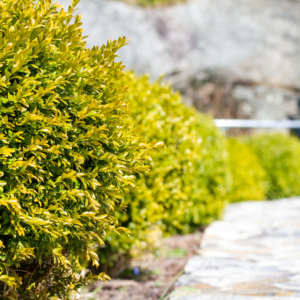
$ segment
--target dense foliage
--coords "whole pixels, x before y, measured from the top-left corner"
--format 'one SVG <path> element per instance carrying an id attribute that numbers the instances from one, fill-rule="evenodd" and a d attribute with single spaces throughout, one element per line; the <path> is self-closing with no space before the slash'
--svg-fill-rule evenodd
<path id="1" fill-rule="evenodd" d="M 230 194 L 229 199 L 232 202 L 251 200 L 261 200 L 265 199 L 266 185 L 266 173 L 262 167 L 257 157 L 250 147 L 244 144 L 237 139 L 229 138 L 227 147 L 229 155 L 229 164 L 230 170 L 232 177 L 232 186 Z"/>
<path id="2" fill-rule="evenodd" d="M 133 174 L 149 168 L 142 164 L 147 155 L 139 148 L 147 148 L 132 131 L 128 122 L 128 108 L 123 99 L 124 89 L 115 83 L 122 75 L 123 64 L 114 62 L 117 50 L 125 44 L 125 37 L 100 48 L 87 49 L 82 36 L 81 21 L 79 15 L 71 22 L 76 0 L 67 12 L 47 0 L 2 0 L 0 4 L 0 67 L 1 72 L 0 89 L 0 225 L 0 299 L 49 299 L 55 295 L 60 299 L 68 299 L 68 291 L 77 289 L 89 279 L 105 279 L 106 274 L 83 279 L 74 274 L 80 269 L 80 260 L 91 260 L 97 264 L 97 254 L 92 251 L 94 243 L 103 244 L 104 236 L 118 230 L 113 213 L 114 207 L 119 205 L 124 187 L 133 185 Z"/>
<path id="3" fill-rule="evenodd" d="M 147 76 L 137 78 L 133 73 L 126 73 L 123 83 L 128 87 L 127 97 L 132 109 L 132 120 L 141 131 L 146 141 L 165 142 L 166 148 L 151 153 L 152 161 L 150 161 L 151 171 L 137 177 L 137 189 L 128 191 L 125 200 L 127 207 L 126 214 L 120 214 L 119 219 L 122 225 L 131 229 L 131 238 L 115 238 L 109 237 L 109 251 L 115 253 L 126 252 L 133 248 L 133 251 L 146 247 L 158 240 L 159 236 L 177 233 L 186 233 L 206 225 L 219 217 L 224 206 L 227 193 L 230 187 L 229 171 L 227 161 L 226 140 L 222 132 L 216 128 L 211 118 L 198 113 L 193 109 L 184 105 L 179 94 L 172 91 L 171 85 L 157 81 L 151 84 Z M 115 259 L 119 260 L 120 256 L 116 255 Z M 102 258 L 106 261 L 107 255 Z"/>
<path id="4" fill-rule="evenodd" d="M 300 174 L 300 141 L 295 137 L 279 133 L 275 133 L 273 134 L 268 134 L 254 135 L 249 139 L 248 143 L 259 158 L 260 163 L 267 173 L 267 192 L 266 197 L 269 199 L 274 199 L 293 196 L 300 195 L 300 186 L 299 182 Z"/>
<path id="5" fill-rule="evenodd" d="M 69 291 L 76 291 L 89 280 L 109 278 L 103 273 L 85 278 L 78 276 L 82 262 L 90 261 L 98 266 L 98 256 L 94 249 L 99 246 L 100 261 L 108 264 L 128 258 L 130 254 L 145 248 L 151 249 L 161 237 L 176 233 L 187 233 L 207 225 L 219 217 L 227 201 L 260 200 L 265 196 L 272 199 L 300 194 L 300 142 L 295 138 L 280 134 L 254 136 L 243 144 L 235 140 L 226 141 L 222 132 L 216 128 L 211 118 L 201 114 L 183 104 L 180 95 L 159 80 L 151 84 L 147 76 L 137 78 L 132 72 L 122 73 L 122 63 L 115 63 L 116 51 L 126 43 L 124 38 L 87 50 L 82 33 L 80 16 L 72 20 L 77 0 L 73 0 L 73 6 L 66 12 L 48 0 L 2 0 L 0 4 L 0 178 L 0 299 L 44 300 L 49 299 L 69 299 Z M 131 235 L 119 234 L 127 229 L 131 229 Z M 154 148 L 149 158 L 148 148 Z M 166 144 L 165 149 L 156 150 Z"/>

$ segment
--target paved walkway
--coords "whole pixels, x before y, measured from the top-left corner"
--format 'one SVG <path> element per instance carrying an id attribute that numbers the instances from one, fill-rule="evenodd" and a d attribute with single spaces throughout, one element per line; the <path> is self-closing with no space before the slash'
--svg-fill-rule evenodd
<path id="1" fill-rule="evenodd" d="M 300 299 L 300 198 L 292 198 L 273 201 L 253 202 L 247 202 L 230 205 L 227 209 L 223 220 L 212 223 L 206 230 L 199 254 L 190 259 L 185 269 L 185 273 L 177 281 L 177 295 L 170 299 L 175 300 L 289 300 Z M 182 287 L 190 287 L 186 290 Z"/>

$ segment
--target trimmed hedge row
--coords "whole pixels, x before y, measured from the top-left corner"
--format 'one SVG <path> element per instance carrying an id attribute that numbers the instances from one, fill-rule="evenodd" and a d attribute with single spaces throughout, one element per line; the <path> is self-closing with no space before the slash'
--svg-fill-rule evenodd
<path id="1" fill-rule="evenodd" d="M 232 139 L 228 139 L 228 149 L 230 160 L 230 168 L 233 179 L 233 187 L 229 196 L 231 202 L 248 200 L 277 199 L 287 197 L 300 196 L 300 185 L 299 181 L 300 175 L 300 143 L 298 138 L 282 133 L 265 133 L 263 134 L 256 134 L 248 138 Z"/>
<path id="2" fill-rule="evenodd" d="M 250 200 L 261 200 L 265 199 L 266 191 L 266 172 L 263 167 L 262 167 L 258 158 L 252 149 L 241 141 L 229 137 L 227 147 L 229 155 L 229 164 L 230 170 L 232 177 L 232 186 L 231 190 L 229 194 L 229 201 L 234 202 Z"/>
<path id="3" fill-rule="evenodd" d="M 205 226 L 220 216 L 227 201 L 260 200 L 266 195 L 269 199 L 299 195 L 300 155 L 300 142 L 295 138 L 277 134 L 256 136 L 244 141 L 229 140 L 228 145 L 225 136 L 214 124 L 212 119 L 184 105 L 179 94 L 174 92 L 170 85 L 157 81 L 151 84 L 147 76 L 137 77 L 132 72 L 122 73 L 123 65 L 115 62 L 116 51 L 126 43 L 125 38 L 88 50 L 82 35 L 80 16 L 71 22 L 77 0 L 66 12 L 48 0 L 3 0 L 0 4 L 0 68 L 1 72 L 0 89 L 0 265 L 0 291 L 2 299 L 70 299 L 70 291 L 76 291 L 84 284 L 95 279 L 105 280 L 109 277 L 103 273 L 85 278 L 78 276 L 83 262 L 90 261 L 98 265 L 98 257 L 94 249 L 105 242 L 107 246 L 99 249 L 100 260 L 109 266 L 122 258 L 126 262 L 130 255 L 146 248 L 151 249 L 161 237 L 177 233 L 184 234 Z M 115 234 L 131 229 L 131 236 Z"/>
<path id="4" fill-rule="evenodd" d="M 213 120 L 209 117 L 199 113 L 183 104 L 181 96 L 173 91 L 170 85 L 157 81 L 151 84 L 147 76 L 137 77 L 129 71 L 121 81 L 128 89 L 126 97 L 131 107 L 131 120 L 141 132 L 146 142 L 152 141 L 154 142 L 163 141 L 167 148 L 151 152 L 151 158 L 149 162 L 151 170 L 137 176 L 136 189 L 129 190 L 125 197 L 126 212 L 119 215 L 119 221 L 121 225 L 130 229 L 132 237 L 111 238 L 107 239 L 107 248 L 99 251 L 100 256 L 107 262 L 107 257 L 113 257 L 106 252 L 115 253 L 114 259 L 120 261 L 120 251 L 124 253 L 130 250 L 136 252 L 141 249 L 151 247 L 160 236 L 165 236 L 177 233 L 183 234 L 207 225 L 214 220 L 219 218 L 226 202 L 227 195 L 230 189 L 230 178 L 225 136 L 214 124 Z"/>
<path id="5" fill-rule="evenodd" d="M 250 200 L 261 200 L 300 195 L 300 188 L 297 180 L 300 174 L 300 143 L 296 138 L 280 134 L 255 135 L 249 138 L 225 138 L 222 132 L 216 128 L 212 119 L 184 105 L 179 94 L 174 92 L 170 85 L 157 81 L 151 84 L 147 76 L 137 77 L 132 72 L 126 72 L 121 83 L 127 87 L 126 99 L 130 103 L 131 113 L 131 121 L 141 132 L 146 142 L 151 141 L 155 142 L 164 141 L 166 148 L 152 153 L 150 162 L 151 170 L 137 176 L 136 189 L 127 190 L 124 202 L 126 210 L 117 214 L 120 225 L 130 229 L 132 235 L 117 237 L 109 236 L 106 240 L 106 248 L 99 250 L 101 262 L 114 276 L 118 274 L 109 269 L 115 264 L 120 271 L 133 255 L 144 249 L 152 250 L 161 238 L 175 233 L 184 234 L 202 227 L 219 218 L 226 203 Z"/>
<path id="6" fill-rule="evenodd" d="M 198 113 L 193 109 L 184 105 L 179 94 L 174 92 L 169 84 L 164 84 L 158 81 L 151 84 L 147 76 L 137 77 L 132 73 L 127 73 L 123 81 L 128 88 L 128 99 L 132 112 L 132 121 L 141 132 L 146 142 L 153 141 L 163 141 L 166 148 L 151 153 L 152 160 L 148 162 L 152 170 L 138 176 L 137 184 L 138 189 L 127 195 L 126 202 L 130 207 L 133 223 L 140 224 L 149 222 L 149 224 L 162 223 L 161 229 L 168 234 L 190 232 L 195 228 L 208 224 L 213 220 L 219 217 L 225 202 L 224 199 L 229 189 L 228 179 L 229 175 L 226 148 L 226 140 L 222 132 L 215 127 L 213 120 L 209 117 Z"/>
<path id="7" fill-rule="evenodd" d="M 0 4 L 1 15 L 0 54 L 1 63 L 0 100 L 1 125 L 0 130 L 0 178 L 0 291 L 3 299 L 47 299 L 54 297 L 69 299 L 69 292 L 77 290 L 89 280 L 109 278 L 104 274 L 84 278 L 77 276 L 85 260 L 97 265 L 98 257 L 94 250 L 95 246 L 107 241 L 108 247 L 98 252 L 108 260 L 116 254 L 136 250 L 155 243 L 159 236 L 193 231 L 219 217 L 226 202 L 230 178 L 227 160 L 226 139 L 209 118 L 182 104 L 179 94 L 173 92 L 170 86 L 159 82 L 150 85 L 147 77 L 136 78 L 132 73 L 122 74 L 123 65 L 115 62 L 116 51 L 126 43 L 125 38 L 88 50 L 82 35 L 80 16 L 72 21 L 76 0 L 67 12 L 49 0 L 40 1 L 28 0 L 3 0 Z M 122 234 L 116 238 L 113 234 L 127 230 L 131 228 L 132 238 Z M 164 142 L 167 147 L 158 152 L 152 151 L 152 158 L 148 156 L 148 149 L 162 148 Z"/>
<path id="8" fill-rule="evenodd" d="M 276 199 L 300 195 L 300 143 L 298 138 L 280 133 L 276 133 L 272 134 L 267 134 L 255 135 L 244 142 L 248 145 L 257 156 L 261 165 L 266 172 L 266 183 L 267 187 L 266 194 L 266 199 Z"/>

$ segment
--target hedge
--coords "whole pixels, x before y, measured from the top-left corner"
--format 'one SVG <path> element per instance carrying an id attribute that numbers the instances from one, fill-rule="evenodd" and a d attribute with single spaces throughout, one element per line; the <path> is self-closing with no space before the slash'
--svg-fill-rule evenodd
<path id="1" fill-rule="evenodd" d="M 131 232 L 131 237 L 114 238 L 109 236 L 108 248 L 100 250 L 104 262 L 107 262 L 107 253 L 115 253 L 115 260 L 120 261 L 120 254 L 144 248 L 149 248 L 159 237 L 177 233 L 184 234 L 207 225 L 214 220 L 219 218 L 226 201 L 226 196 L 230 187 L 230 179 L 226 146 L 226 140 L 223 133 L 215 126 L 213 120 L 209 117 L 198 113 L 184 104 L 179 94 L 174 92 L 169 84 L 163 83 L 159 80 L 151 84 L 147 76 L 137 77 L 129 71 L 123 80 L 123 84 L 128 88 L 126 96 L 130 104 L 132 112 L 131 118 L 144 137 L 146 142 L 151 141 L 156 142 L 163 141 L 167 147 L 151 153 L 152 160 L 148 162 L 151 167 L 151 171 L 138 176 L 136 190 L 129 190 L 125 198 L 126 214 L 119 213 L 119 221 L 121 225 L 129 228 Z"/>
<path id="2" fill-rule="evenodd" d="M 275 133 L 271 134 L 267 134 L 253 135 L 247 142 L 256 154 L 259 159 L 260 163 L 267 173 L 267 190 L 266 195 L 267 199 L 275 199 L 300 195 L 300 186 L 299 182 L 300 174 L 300 142 L 296 137 L 287 135 L 282 133 Z"/>
<path id="3" fill-rule="evenodd" d="M 103 274 L 83 279 L 76 274 L 81 269 L 80 260 L 91 260 L 97 265 L 98 256 L 91 248 L 95 243 L 102 244 L 105 236 L 125 229 L 117 227 L 113 210 L 121 204 L 121 199 L 125 187 L 134 185 L 132 174 L 149 169 L 142 163 L 148 156 L 139 149 L 148 147 L 132 129 L 128 119 L 128 107 L 123 98 L 124 89 L 116 82 L 123 76 L 121 63 L 115 63 L 116 51 L 126 43 L 124 38 L 108 43 L 104 46 L 87 49 L 82 34 L 80 16 L 71 21 L 77 0 L 73 1 L 73 6 L 66 12 L 50 1 L 18 0 L 3 0 L 0 4 L 0 68 L 1 72 L 0 89 L 0 226 L 0 299 L 69 299 L 69 291 L 75 291 L 89 280 L 109 278 Z"/>
<path id="4" fill-rule="evenodd" d="M 266 187 L 266 173 L 260 164 L 259 159 L 250 147 L 246 145 L 241 141 L 237 139 L 233 138 L 228 138 L 228 143 L 227 147 L 229 155 L 229 164 L 230 170 L 232 177 L 232 186 L 229 198 L 230 202 L 244 201 L 249 200 L 261 200 L 265 199 Z"/>

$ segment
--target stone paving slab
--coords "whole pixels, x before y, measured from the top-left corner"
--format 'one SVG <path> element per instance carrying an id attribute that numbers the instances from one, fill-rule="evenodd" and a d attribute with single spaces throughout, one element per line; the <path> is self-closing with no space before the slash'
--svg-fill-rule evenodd
<path id="1" fill-rule="evenodd" d="M 185 272 L 178 280 L 176 284 L 177 291 L 171 300 L 267 300 L 271 299 L 280 300 L 289 300 L 300 299 L 300 198 L 292 198 L 272 201 L 252 202 L 246 202 L 229 205 L 225 212 L 223 220 L 214 222 L 205 231 L 199 254 L 190 259 L 185 268 Z"/>

